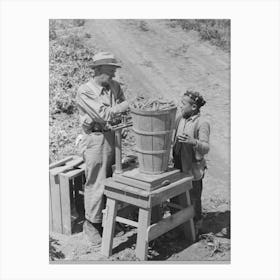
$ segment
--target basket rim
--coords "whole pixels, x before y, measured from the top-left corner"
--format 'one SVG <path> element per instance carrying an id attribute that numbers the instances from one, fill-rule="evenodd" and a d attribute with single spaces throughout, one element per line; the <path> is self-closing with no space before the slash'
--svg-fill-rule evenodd
<path id="1" fill-rule="evenodd" d="M 161 115 L 168 114 L 171 112 L 169 111 L 177 110 L 177 106 L 176 105 L 169 108 L 161 110 L 153 111 L 152 110 L 148 111 L 134 108 L 130 106 L 130 111 L 133 113 L 141 115 Z"/>

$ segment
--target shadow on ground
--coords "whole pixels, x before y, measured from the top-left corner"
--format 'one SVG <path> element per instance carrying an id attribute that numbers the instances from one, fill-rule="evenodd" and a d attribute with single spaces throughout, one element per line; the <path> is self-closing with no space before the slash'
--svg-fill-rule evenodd
<path id="1" fill-rule="evenodd" d="M 168 232 L 149 243 L 148 254 L 148 261 L 156 261 L 171 260 L 175 257 L 179 256 L 179 260 L 191 260 L 195 258 L 198 260 L 207 258 L 211 260 L 217 256 L 226 253 L 230 250 L 230 211 L 223 212 L 208 212 L 203 214 L 203 221 L 201 229 L 198 235 L 197 242 L 193 243 L 185 239 L 183 234 L 178 227 Z M 116 246 L 113 248 L 112 255 L 108 260 L 113 261 L 137 261 L 135 254 L 137 235 L 137 230 L 132 227 L 124 227 L 121 223 L 116 228 Z M 62 251 L 60 249 L 62 245 L 58 239 L 50 237 L 49 245 L 50 255 L 50 261 L 66 259 L 65 247 Z M 82 223 L 80 221 L 76 223 L 77 231 L 80 231 Z M 88 259 L 93 258 L 89 254 Z M 119 235 L 122 231 L 124 234 Z M 203 256 L 198 255 L 203 253 Z"/>
<path id="2" fill-rule="evenodd" d="M 193 243 L 185 239 L 183 234 L 177 228 L 161 236 L 154 240 L 149 243 L 149 247 L 148 260 L 156 261 L 165 260 L 169 259 L 172 255 L 177 254 L 183 251 L 193 244 Z M 223 212 L 209 212 L 204 214 L 204 217 L 202 227 L 199 233 L 198 240 L 203 240 L 209 234 L 215 238 L 214 236 L 229 239 L 230 237 L 230 211 Z M 136 246 L 136 242 L 137 234 L 135 233 L 126 240 L 126 242 L 123 242 L 113 249 L 113 255 L 119 255 L 123 251 L 127 249 L 134 250 Z"/>
<path id="3" fill-rule="evenodd" d="M 203 222 L 201 230 L 201 233 L 209 233 L 211 232 L 216 235 L 219 236 L 226 238 L 230 238 L 230 211 L 226 211 L 224 212 L 208 212 L 203 215 Z"/>

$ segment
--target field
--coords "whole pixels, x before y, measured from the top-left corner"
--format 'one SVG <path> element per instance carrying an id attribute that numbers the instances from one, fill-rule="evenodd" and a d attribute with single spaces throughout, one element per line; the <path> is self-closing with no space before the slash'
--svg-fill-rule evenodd
<path id="1" fill-rule="evenodd" d="M 211 119 L 211 151 L 208 157 L 208 171 L 204 181 L 203 200 L 204 223 L 199 241 L 190 246 L 170 233 L 159 238 L 150 245 L 149 260 L 218 261 L 230 261 L 230 36 L 230 22 L 225 20 L 80 20 L 50 20 L 50 28 L 49 59 L 50 63 L 49 82 L 49 128 L 50 160 L 54 161 L 77 152 L 75 146 L 75 139 L 81 132 L 75 101 L 76 89 L 92 75 L 87 66 L 97 51 L 112 51 L 121 61 L 123 66 L 115 78 L 123 84 L 123 89 L 128 101 L 139 95 L 171 97 L 176 101 L 186 89 L 193 89 L 201 92 L 208 103 L 202 113 Z M 71 237 L 50 233 L 50 260 L 105 260 L 97 251 L 89 247 L 84 241 L 81 234 L 76 234 Z M 115 240 L 115 252 L 109 260 L 134 261 L 135 231 L 130 229 L 120 234 Z M 131 131 L 124 144 L 124 155 L 129 155 L 135 140 Z"/>

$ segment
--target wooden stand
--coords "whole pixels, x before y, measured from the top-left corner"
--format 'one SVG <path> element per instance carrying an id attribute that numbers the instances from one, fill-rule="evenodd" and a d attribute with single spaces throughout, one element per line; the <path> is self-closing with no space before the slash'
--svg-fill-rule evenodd
<path id="1" fill-rule="evenodd" d="M 112 178 L 105 179 L 105 194 L 107 197 L 107 201 L 104 220 L 104 229 L 103 233 L 101 253 L 108 257 L 112 254 L 112 247 L 114 234 L 115 222 L 125 223 L 138 228 L 136 250 L 136 257 L 141 260 L 147 260 L 148 243 L 163 234 L 180 225 L 183 225 L 185 237 L 195 242 L 195 232 L 193 220 L 194 214 L 194 209 L 190 201 L 189 191 L 192 187 L 192 177 L 188 177 L 182 173 L 174 169 L 170 171 L 172 175 L 164 173 L 156 176 L 162 176 L 161 180 L 157 177 L 151 176 L 146 178 L 141 174 L 137 177 L 135 173 L 128 184 L 122 183 L 120 177 L 118 177 L 118 182 Z M 158 207 L 161 203 L 176 196 L 181 205 L 172 205 L 180 210 L 180 211 L 153 224 L 151 222 L 152 208 Z M 125 202 L 135 206 L 139 207 L 139 212 L 138 223 L 122 217 L 117 217 L 117 206 L 118 202 Z M 150 190 L 141 189 L 133 186 L 139 185 L 139 178 L 143 179 L 145 184 L 150 186 Z M 161 187 L 152 189 L 152 185 Z M 133 185 L 133 179 L 135 184 Z"/>

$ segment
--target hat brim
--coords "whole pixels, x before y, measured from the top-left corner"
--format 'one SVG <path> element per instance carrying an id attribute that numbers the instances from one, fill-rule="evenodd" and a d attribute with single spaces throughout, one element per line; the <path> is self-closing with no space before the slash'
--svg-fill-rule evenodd
<path id="1" fill-rule="evenodd" d="M 121 68 L 122 67 L 118 64 L 112 63 L 97 63 L 95 64 L 90 64 L 89 67 L 94 68 L 98 67 L 99 66 L 106 65 L 113 66 L 117 68 Z"/>

